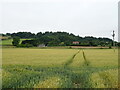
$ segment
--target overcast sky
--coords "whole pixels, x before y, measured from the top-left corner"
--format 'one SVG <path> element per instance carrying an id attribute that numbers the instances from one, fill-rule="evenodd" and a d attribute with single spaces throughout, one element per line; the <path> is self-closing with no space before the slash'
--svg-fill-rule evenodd
<path id="1" fill-rule="evenodd" d="M 1 10 L 0 15 L 1 15 L 0 19 L 2 19 L 1 24 L 1 33 L 10 33 L 22 31 L 33 32 L 33 33 L 49 31 L 63 31 L 75 34 L 75 35 L 86 36 L 105 37 L 112 38 L 111 34 L 112 30 L 115 30 L 116 36 L 116 41 L 118 37 L 117 35 L 118 33 L 118 1 L 120 0 L 2 0 L 1 3 Z"/>

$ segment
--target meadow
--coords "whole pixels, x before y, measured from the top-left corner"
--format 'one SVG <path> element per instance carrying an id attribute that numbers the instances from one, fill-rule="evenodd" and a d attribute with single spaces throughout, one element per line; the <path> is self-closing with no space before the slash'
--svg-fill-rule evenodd
<path id="1" fill-rule="evenodd" d="M 7 46 L 12 46 L 12 43 L 13 39 L 8 39 L 0 41 L 0 45 Z M 20 39 L 20 43 L 24 40 L 31 40 L 29 39 Z"/>
<path id="2" fill-rule="evenodd" d="M 116 48 L 115 53 L 113 49 L 48 49 L 28 48 L 3 48 L 2 51 L 2 88 L 118 88 L 118 51 Z"/>

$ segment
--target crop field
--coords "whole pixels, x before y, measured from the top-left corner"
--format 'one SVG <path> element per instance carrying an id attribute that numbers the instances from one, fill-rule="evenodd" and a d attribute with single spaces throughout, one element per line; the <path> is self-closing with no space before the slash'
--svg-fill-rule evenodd
<path id="1" fill-rule="evenodd" d="M 116 48 L 115 53 L 113 49 L 43 49 L 23 48 L 3 48 L 2 51 L 2 88 L 118 88 L 118 51 Z"/>

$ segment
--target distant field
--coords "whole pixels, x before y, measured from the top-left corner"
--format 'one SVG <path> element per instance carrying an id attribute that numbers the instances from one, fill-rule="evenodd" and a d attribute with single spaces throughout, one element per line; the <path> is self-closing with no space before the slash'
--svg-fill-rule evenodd
<path id="1" fill-rule="evenodd" d="M 12 39 L 6 39 L 8 40 L 4 40 L 0 41 L 0 45 L 12 45 Z"/>
<path id="2" fill-rule="evenodd" d="M 8 39 L 0 41 L 0 45 L 12 45 L 12 43 L 13 39 Z M 20 43 L 24 40 L 30 40 L 28 39 L 20 39 Z"/>
<path id="3" fill-rule="evenodd" d="M 114 53 L 113 49 L 83 49 L 85 50 L 79 49 L 36 49 L 28 48 L 30 49 L 16 48 L 3 48 L 3 62 L 2 60 L 3 66 L 3 75 L 2 73 L 3 79 L 3 88 L 53 88 L 117 88 L 118 86 L 118 53 L 117 48 Z"/>
<path id="4" fill-rule="evenodd" d="M 4 36 L 0 36 L 0 39 L 8 39 L 10 37 Z"/>

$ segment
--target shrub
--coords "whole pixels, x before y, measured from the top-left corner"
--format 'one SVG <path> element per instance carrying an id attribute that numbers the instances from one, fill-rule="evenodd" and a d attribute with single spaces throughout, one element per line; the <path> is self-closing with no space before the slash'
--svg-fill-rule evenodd
<path id="1" fill-rule="evenodd" d="M 30 44 L 26 43 L 28 44 L 21 44 L 16 47 L 25 47 L 29 48 L 30 47 L 34 47 L 32 46 L 34 45 Z"/>
<path id="2" fill-rule="evenodd" d="M 14 46 L 18 46 L 20 41 L 20 38 L 18 37 L 14 37 L 12 43 Z"/>
<path id="3" fill-rule="evenodd" d="M 34 46 L 38 46 L 39 44 L 40 43 L 36 40 L 24 40 L 24 42 L 23 40 L 21 44 L 24 44 L 26 46 L 32 46 L 30 45 Z"/>
<path id="4" fill-rule="evenodd" d="M 109 49 L 111 49 L 112 48 L 110 44 Z"/>

